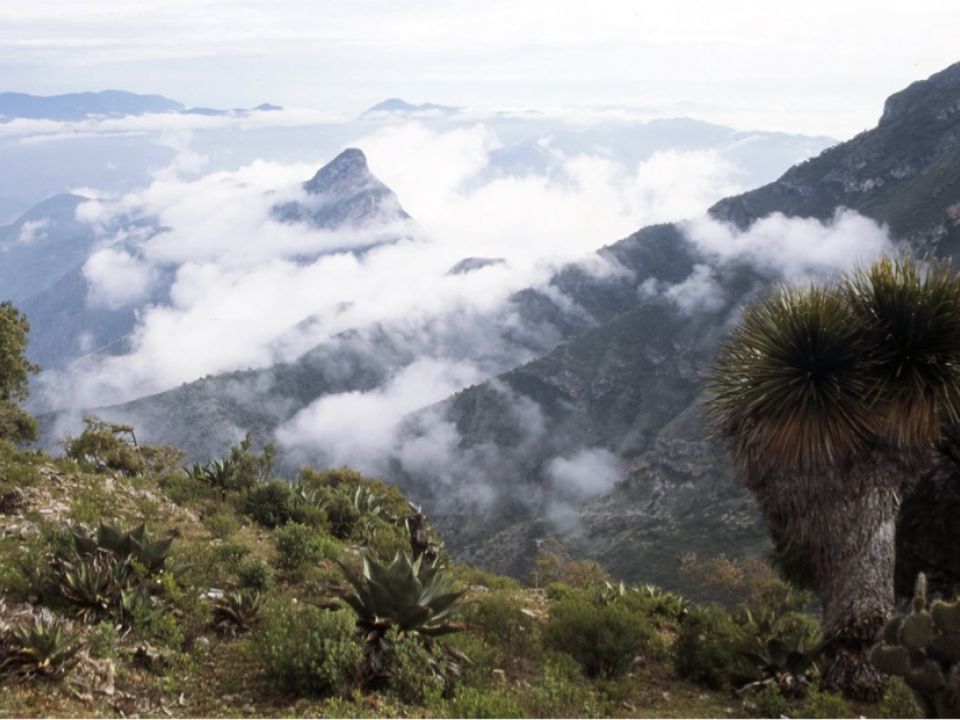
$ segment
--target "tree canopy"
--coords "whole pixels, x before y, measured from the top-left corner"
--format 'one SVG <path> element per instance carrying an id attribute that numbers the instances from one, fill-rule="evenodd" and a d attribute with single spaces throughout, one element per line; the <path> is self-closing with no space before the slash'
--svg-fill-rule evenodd
<path id="1" fill-rule="evenodd" d="M 29 330 L 29 322 L 25 316 L 8 301 L 0 304 L 0 439 L 12 440 L 16 442 L 23 442 L 35 439 L 37 428 L 36 421 L 16 405 L 29 397 L 29 376 L 39 371 L 39 367 L 29 361 L 26 356 L 27 341 Z"/>
<path id="2" fill-rule="evenodd" d="M 0 401 L 17 402 L 25 400 L 29 393 L 29 375 L 39 371 L 39 367 L 29 361 L 26 356 L 27 339 L 30 327 L 26 316 L 14 307 L 10 301 L 0 302 Z"/>

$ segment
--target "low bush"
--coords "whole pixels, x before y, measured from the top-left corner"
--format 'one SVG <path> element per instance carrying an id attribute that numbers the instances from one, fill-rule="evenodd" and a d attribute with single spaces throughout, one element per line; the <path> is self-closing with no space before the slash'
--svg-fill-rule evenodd
<path id="1" fill-rule="evenodd" d="M 104 422 L 94 417 L 85 417 L 84 421 L 85 429 L 78 437 L 68 437 L 61 441 L 67 456 L 84 466 L 96 471 L 113 471 L 130 476 L 142 473 L 146 467 L 145 461 L 133 438 L 133 427 Z"/>
<path id="2" fill-rule="evenodd" d="M 723 607 L 716 604 L 692 609 L 679 628 L 679 632 L 673 644 L 674 666 L 678 675 L 714 689 L 729 689 L 732 674 L 740 660 L 739 651 L 743 646 L 745 638 L 743 632 L 731 616 Z"/>
<path id="3" fill-rule="evenodd" d="M 532 686 L 523 698 L 523 704 L 529 716 L 534 717 L 556 718 L 575 717 L 598 717 L 609 715 L 593 696 L 581 673 L 578 664 L 565 654 L 561 654 L 546 660 L 538 677 L 533 680 Z"/>
<path id="4" fill-rule="evenodd" d="M 224 539 L 229 537 L 236 533 L 239 528 L 239 522 L 235 516 L 229 512 L 219 512 L 205 517 L 203 523 L 213 536 L 220 539 Z"/>
<path id="5" fill-rule="evenodd" d="M 597 605 L 579 597 L 573 597 L 554 604 L 550 611 L 550 617 L 542 632 L 544 647 L 568 654 L 576 660 L 589 677 L 612 677 L 626 672 L 636 655 L 655 655 L 662 651 L 662 642 L 644 617 L 631 612 L 620 604 Z"/>
<path id="6" fill-rule="evenodd" d="M 274 528 L 287 523 L 294 519 L 294 492 L 289 483 L 282 480 L 275 480 L 255 486 L 249 491 L 243 504 L 244 512 L 266 528 Z"/>
<path id="7" fill-rule="evenodd" d="M 516 693 L 506 689 L 496 688 L 481 688 L 464 686 L 457 688 L 452 699 L 448 704 L 448 716 L 458 718 L 523 718 L 527 717 Z"/>
<path id="8" fill-rule="evenodd" d="M 883 700 L 871 710 L 871 717 L 886 718 L 925 718 L 925 713 L 917 701 L 913 692 L 902 678 L 894 676 L 889 678 L 888 685 Z"/>
<path id="9" fill-rule="evenodd" d="M 241 562 L 237 567 L 236 574 L 238 578 L 239 586 L 242 588 L 259 591 L 264 591 L 270 588 L 273 583 L 273 574 L 269 566 L 258 559 Z"/>
<path id="10" fill-rule="evenodd" d="M 504 648 L 519 652 L 525 652 L 532 643 L 534 631 L 532 620 L 522 612 L 523 604 L 514 594 L 507 592 L 486 592 L 463 604 L 459 614 L 469 626 L 477 629 L 487 641 L 491 641 Z"/>
<path id="11" fill-rule="evenodd" d="M 388 632 L 385 643 L 388 648 L 386 662 L 389 669 L 389 686 L 403 702 L 415 705 L 437 706 L 448 689 L 448 682 L 452 681 L 451 673 L 447 672 L 447 657 L 435 644 L 429 648 L 418 634 L 400 634 L 395 631 Z"/>
<path id="12" fill-rule="evenodd" d="M 253 648 L 267 676 L 281 689 L 304 694 L 329 695 L 344 693 L 355 677 L 362 659 L 362 649 L 355 633 L 356 616 L 351 610 L 327 611 L 309 605 L 300 607 L 278 603 L 268 604 L 261 614 L 261 625 L 254 637 Z"/>
<path id="13" fill-rule="evenodd" d="M 36 419 L 11 402 L 0 400 L 0 440 L 5 440 L 15 444 L 29 443 L 35 440 L 38 432 L 38 423 Z"/>
<path id="14" fill-rule="evenodd" d="M 207 496 L 209 489 L 207 485 L 195 476 L 180 471 L 162 476 L 159 481 L 159 486 L 171 501 L 182 506 L 194 506 L 202 499 Z"/>
<path id="15" fill-rule="evenodd" d="M 600 563 L 589 560 L 573 560 L 565 546 L 557 539 L 550 539 L 539 549 L 534 559 L 534 569 L 530 577 L 535 587 L 544 587 L 552 583 L 561 582 L 577 588 L 601 587 L 611 579 Z"/>
<path id="16" fill-rule="evenodd" d="M 225 542 L 213 547 L 213 553 L 218 563 L 224 565 L 228 571 L 235 570 L 239 564 L 251 551 L 249 547 L 243 544 L 236 542 Z"/>
<path id="17" fill-rule="evenodd" d="M 274 539 L 278 555 L 277 566 L 282 570 L 289 573 L 295 573 L 303 569 L 306 565 L 318 562 L 323 559 L 330 559 L 336 556 L 338 549 L 336 542 L 322 531 L 297 523 L 292 522 L 277 528 L 274 532 Z"/>
<path id="18" fill-rule="evenodd" d="M 818 691 L 808 693 L 801 705 L 792 713 L 794 717 L 822 719 L 855 717 L 856 715 L 846 700 L 839 693 Z"/>

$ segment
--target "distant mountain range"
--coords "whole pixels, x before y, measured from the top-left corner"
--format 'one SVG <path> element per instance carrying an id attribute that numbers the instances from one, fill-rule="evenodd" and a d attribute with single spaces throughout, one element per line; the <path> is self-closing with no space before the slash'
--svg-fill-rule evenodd
<path id="1" fill-rule="evenodd" d="M 716 347 L 742 304 L 769 281 L 744 263 L 731 265 L 716 279 L 724 301 L 694 313 L 683 313 L 665 297 L 640 300 L 645 282 L 672 285 L 692 276 L 697 264 L 711 261 L 675 224 L 649 227 L 599 252 L 629 270 L 614 281 L 595 278 L 575 267 L 555 276 L 550 292 L 528 291 L 514 299 L 528 311 L 550 320 L 570 339 L 542 357 L 409 418 L 410 437 L 427 436 L 438 419 L 454 423 L 459 438 L 458 451 L 442 484 L 417 472 L 398 471 L 395 480 L 430 507 L 441 522 L 452 549 L 476 563 L 516 573 L 524 571 L 538 541 L 553 531 L 546 519 L 551 497 L 544 471 L 550 458 L 595 446 L 611 449 L 630 463 L 629 478 L 608 493 L 576 505 L 577 549 L 624 577 L 674 579 L 679 556 L 688 551 L 738 553 L 764 547 L 764 533 L 754 506 L 729 464 L 724 449 L 707 441 L 702 412 L 705 378 Z M 838 208 L 850 208 L 887 225 L 899 247 L 918 253 L 960 258 L 960 67 L 959 63 L 889 98 L 878 127 L 787 171 L 777 182 L 715 204 L 709 215 L 744 228 L 773 212 L 800 218 L 831 219 Z M 494 486 L 501 503 L 484 513 L 465 486 L 477 472 L 459 472 L 493 444 L 500 449 L 483 474 Z M 944 565 L 942 552 L 955 563 L 960 557 L 950 546 L 922 546 L 916 521 L 898 537 L 901 543 L 913 543 L 931 567 Z M 533 440 L 522 419 L 508 410 L 522 402 L 538 408 L 544 425 Z M 944 499 L 924 509 L 931 526 L 948 522 L 944 508 L 957 507 Z M 586 312 L 587 320 L 568 312 L 570 302 Z M 953 467 L 954 495 L 960 496 L 959 472 Z"/>
<path id="2" fill-rule="evenodd" d="M 368 108 L 363 115 L 374 115 L 380 113 L 391 113 L 404 114 L 427 113 L 452 114 L 461 109 L 461 108 L 430 103 L 414 104 L 410 103 L 398 98 L 390 98 Z"/>
<path id="3" fill-rule="evenodd" d="M 388 462 L 392 479 L 429 508 L 456 554 L 492 568 L 521 574 L 541 539 L 558 531 L 553 512 L 560 499 L 548 473 L 554 459 L 602 449 L 620 459 L 628 469 L 627 478 L 599 495 L 566 503 L 571 540 L 578 552 L 600 559 L 616 574 L 675 584 L 677 559 L 686 551 L 740 553 L 767 547 L 758 513 L 718 447 L 705 440 L 701 412 L 705 375 L 714 351 L 739 307 L 771 279 L 746 263 L 730 263 L 716 272 L 722 300 L 690 313 L 679 312 L 675 302 L 644 289 L 680 285 L 711 259 L 688 238 L 681 224 L 650 225 L 597 253 L 624 272 L 600 277 L 576 264 L 559 271 L 546 287 L 516 292 L 504 311 L 518 327 L 544 330 L 513 339 L 520 352 L 538 359 L 519 366 L 499 365 L 498 376 L 406 418 L 404 440 L 429 442 L 438 424 L 455 429 L 457 441 L 449 462 L 435 468 L 410 467 L 399 453 Z M 958 64 L 888 99 L 879 126 L 788 170 L 775 182 L 715 204 L 710 216 L 744 229 L 775 211 L 790 217 L 829 220 L 844 206 L 887 224 L 900 247 L 949 256 L 960 255 L 960 68 Z M 416 358 L 408 343 L 398 342 L 389 326 L 340 333 L 289 364 L 211 377 L 97 413 L 116 420 L 134 420 L 144 440 L 183 445 L 196 460 L 219 456 L 246 430 L 269 442 L 277 428 L 316 399 L 327 394 L 375 389 Z M 29 253 L 55 252 L 57 241 L 72 249 L 49 277 L 19 280 L 11 263 L 7 273 L 35 328 L 34 346 L 71 340 L 75 328 L 92 328 L 99 344 L 116 343 L 133 324 L 133 315 L 88 318 L 80 265 L 66 266 L 89 251 L 93 239 L 69 223 L 71 198 L 60 198 L 51 207 L 49 225 L 41 208 L 0 231 L 0 252 L 18 253 L 16 266 L 35 261 Z M 361 152 L 348 149 L 304 184 L 301 198 L 274 206 L 277 219 L 328 228 L 409 219 L 393 192 L 370 173 Z M 622 129 L 625 152 L 640 155 L 656 145 L 657 133 L 687 131 L 690 148 L 713 143 L 761 156 L 795 153 L 803 143 L 832 141 L 735 130 L 678 119 Z M 503 167 L 548 174 L 550 153 L 514 121 L 504 125 Z M 551 134 L 551 142 L 569 150 L 591 141 L 588 132 L 570 128 Z M 465 258 L 451 267 L 451 274 L 468 273 L 500 261 L 496 258 Z M 496 501 L 478 504 L 471 486 L 480 474 Z M 532 408 L 541 422 L 535 434 L 517 407 Z M 501 333 L 506 315 L 478 319 Z M 47 357 L 66 362 L 72 355 L 54 348 Z"/>
<path id="4" fill-rule="evenodd" d="M 112 117 L 153 113 L 179 113 L 209 115 L 223 115 L 232 112 L 247 112 L 247 110 L 219 110 L 208 108 L 189 108 L 181 103 L 159 95 L 145 95 L 115 90 L 108 90 L 99 92 L 85 92 L 51 96 L 39 96 L 14 92 L 0 92 L 0 122 L 16 119 L 42 119 L 62 121 L 75 121 L 95 116 Z M 278 106 L 263 104 L 252 109 L 257 111 L 280 110 Z"/>
<path id="5" fill-rule="evenodd" d="M 671 287 L 693 276 L 699 264 L 711 261 L 677 224 L 650 226 L 598 252 L 626 272 L 600 278 L 573 264 L 557 274 L 545 290 L 529 289 L 513 296 L 510 310 L 529 324 L 552 328 L 556 347 L 529 347 L 541 357 L 407 417 L 406 441 L 428 441 L 438 424 L 455 427 L 457 442 L 447 462 L 432 468 L 406 466 L 400 454 L 389 463 L 393 480 L 425 505 L 439 522 L 455 554 L 490 568 L 522 574 L 541 539 L 558 532 L 551 515 L 559 497 L 547 474 L 552 460 L 602 448 L 628 463 L 628 477 L 605 492 L 569 503 L 570 541 L 578 552 L 600 560 L 617 575 L 677 585 L 676 566 L 683 552 L 741 554 L 766 548 L 766 537 L 756 509 L 729 464 L 723 449 L 706 440 L 701 408 L 705 379 L 714 351 L 739 307 L 770 280 L 746 262 L 731 263 L 717 269 L 723 300 L 690 313 L 681 312 L 667 297 L 645 294 L 644 287 Z M 946 256 L 960 255 L 960 63 L 890 98 L 878 127 L 789 170 L 776 182 L 715 204 L 709 215 L 744 229 L 771 213 L 829 221 L 839 208 L 850 208 L 887 225 L 900 248 Z M 346 333 L 291 364 L 210 378 L 98 413 L 118 419 L 136 419 L 148 438 L 185 445 L 195 457 L 216 456 L 247 429 L 268 442 L 279 424 L 325 393 L 372 389 L 411 359 L 405 346 L 393 344 L 388 329 L 380 335 Z M 473 485 L 482 476 L 496 501 L 478 504 Z M 535 409 L 536 427 L 517 408 Z M 900 542 L 918 542 L 906 531 Z"/>

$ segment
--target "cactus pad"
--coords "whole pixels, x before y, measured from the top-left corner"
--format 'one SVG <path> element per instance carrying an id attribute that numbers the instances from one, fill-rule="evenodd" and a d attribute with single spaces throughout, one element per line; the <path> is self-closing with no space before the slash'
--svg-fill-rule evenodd
<path id="1" fill-rule="evenodd" d="M 935 631 L 934 622 L 932 616 L 924 610 L 910 615 L 905 618 L 900 629 L 900 640 L 908 649 L 923 650 L 933 638 Z"/>
<path id="2" fill-rule="evenodd" d="M 931 610 L 931 614 L 935 623 L 937 628 L 943 633 L 950 635 L 960 634 L 960 601 L 949 603 L 938 601 L 933 604 Z"/>
<path id="3" fill-rule="evenodd" d="M 905 647 L 894 645 L 885 644 L 874 647 L 870 657 L 871 661 L 881 672 L 892 675 L 905 676 L 910 670 L 910 653 Z"/>

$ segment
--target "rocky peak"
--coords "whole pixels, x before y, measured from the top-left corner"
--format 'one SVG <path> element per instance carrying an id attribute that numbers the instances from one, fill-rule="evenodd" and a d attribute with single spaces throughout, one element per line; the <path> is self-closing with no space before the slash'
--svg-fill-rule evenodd
<path id="1" fill-rule="evenodd" d="M 323 167 L 308 181 L 302 185 L 308 196 L 304 201 L 287 203 L 274 208 L 274 215 L 284 222 L 308 221 L 317 228 L 330 229 L 389 223 L 407 219 L 409 215 L 403 210 L 394 192 L 370 172 L 364 152 L 355 148 L 345 150 Z"/>
<path id="2" fill-rule="evenodd" d="M 883 114 L 879 122 L 880 126 L 888 125 L 906 120 L 914 122 L 921 121 L 943 122 L 960 111 L 960 63 L 956 63 L 924 80 L 914 82 L 903 90 L 889 97 L 885 104 Z"/>
<path id="3" fill-rule="evenodd" d="M 341 194 L 347 191 L 354 190 L 372 183 L 380 183 L 369 170 L 366 158 L 363 152 L 356 148 L 348 148 L 323 167 L 308 181 L 303 186 L 308 193 L 315 194 Z"/>

